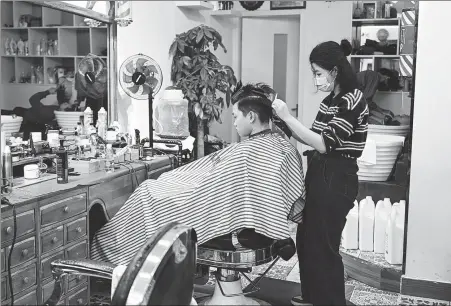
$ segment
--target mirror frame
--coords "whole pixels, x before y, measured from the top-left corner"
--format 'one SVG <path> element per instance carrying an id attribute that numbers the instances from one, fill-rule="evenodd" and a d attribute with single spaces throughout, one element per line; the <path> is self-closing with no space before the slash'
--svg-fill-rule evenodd
<path id="1" fill-rule="evenodd" d="M 108 29 L 108 37 L 109 53 L 107 65 L 108 73 L 108 124 L 118 120 L 117 101 L 117 23 L 114 21 L 115 17 L 115 1 L 109 1 L 110 7 L 108 14 L 103 14 L 90 9 L 68 3 L 57 1 L 27 0 L 26 2 L 74 14 L 99 21 L 105 23 Z"/>

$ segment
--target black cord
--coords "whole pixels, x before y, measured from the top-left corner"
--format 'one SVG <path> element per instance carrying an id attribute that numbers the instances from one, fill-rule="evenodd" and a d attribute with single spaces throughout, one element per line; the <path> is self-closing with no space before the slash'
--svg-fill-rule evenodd
<path id="1" fill-rule="evenodd" d="M 13 211 L 13 223 L 14 225 L 13 238 L 10 250 L 8 257 L 8 276 L 11 299 L 10 305 L 13 306 L 14 304 L 13 284 L 12 280 L 11 267 L 11 261 L 12 255 L 16 240 L 17 230 L 17 229 L 16 209 L 15 205 L 11 204 L 7 198 L 6 197 L 2 197 L 1 202 L 1 204 L 6 204 L 12 207 Z"/>

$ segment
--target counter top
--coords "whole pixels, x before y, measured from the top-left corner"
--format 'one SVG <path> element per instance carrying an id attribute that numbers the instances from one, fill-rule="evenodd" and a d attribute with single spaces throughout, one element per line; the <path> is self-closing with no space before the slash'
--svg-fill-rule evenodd
<path id="1" fill-rule="evenodd" d="M 82 174 L 78 176 L 69 176 L 69 182 L 66 184 L 56 184 L 56 174 L 54 179 L 43 181 L 35 184 L 14 188 L 12 193 L 9 195 L 5 195 L 11 203 L 17 206 L 20 205 L 24 205 L 32 201 L 36 201 L 46 197 L 55 195 L 70 191 L 76 188 L 97 185 L 132 172 L 143 170 L 147 167 L 148 172 L 159 169 L 169 164 L 169 157 L 162 156 L 157 158 L 156 156 L 154 160 L 144 162 L 142 161 L 131 162 L 126 164 L 119 164 L 120 168 L 115 170 L 113 173 L 105 173 L 105 171 L 101 171 L 89 174 Z M 7 205 L 1 205 L 1 213 L 11 208 Z"/>

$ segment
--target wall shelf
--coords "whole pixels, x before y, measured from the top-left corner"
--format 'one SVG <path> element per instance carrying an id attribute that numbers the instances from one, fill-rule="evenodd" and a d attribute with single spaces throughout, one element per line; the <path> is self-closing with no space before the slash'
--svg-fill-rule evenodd
<path id="1" fill-rule="evenodd" d="M 212 10 L 214 6 L 211 3 L 203 1 L 176 1 L 176 6 L 180 8 L 190 9 L 205 10 Z"/>
<path id="2" fill-rule="evenodd" d="M 34 4 L 24 1 L 15 1 L 7 0 L 1 2 L 2 17 L 0 57 L 2 65 L 1 77 L 2 89 L 8 97 L 6 108 L 12 108 L 26 104 L 30 96 L 35 93 L 38 87 L 54 85 L 49 80 L 47 70 L 51 68 L 62 66 L 70 70 L 75 70 L 82 58 L 91 53 L 99 56 L 108 63 L 108 29 L 105 24 L 98 27 L 89 27 L 84 22 L 85 17 Z M 29 49 L 28 55 L 9 55 L 5 53 L 5 42 L 7 38 L 13 38 L 17 43 L 20 38 L 28 41 Z M 21 76 L 29 77 L 32 67 L 40 66 L 44 75 L 43 83 L 20 83 Z M 37 49 L 40 41 L 58 41 L 53 54 L 40 54 Z M 28 27 L 19 27 L 20 15 L 29 14 L 41 20 Z M 14 78 L 16 82 L 10 82 Z"/>
<path id="3" fill-rule="evenodd" d="M 352 22 L 353 26 L 370 25 L 398 25 L 399 23 L 399 18 L 378 18 L 374 19 L 352 19 Z"/>
<path id="4" fill-rule="evenodd" d="M 210 12 L 210 16 L 223 17 L 238 17 L 247 18 L 278 17 L 299 17 L 302 11 L 297 9 L 291 10 L 267 10 L 245 11 L 240 11 L 231 9 L 233 10 L 217 10 Z"/>

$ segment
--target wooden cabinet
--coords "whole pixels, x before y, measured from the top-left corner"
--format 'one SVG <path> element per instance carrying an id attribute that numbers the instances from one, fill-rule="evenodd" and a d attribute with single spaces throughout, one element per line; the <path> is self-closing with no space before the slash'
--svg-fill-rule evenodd
<path id="1" fill-rule="evenodd" d="M 172 169 L 173 159 L 160 158 L 151 162 L 151 167 L 146 167 L 142 164 L 134 164 L 135 170 L 132 174 L 129 169 L 123 169 L 107 176 L 103 173 L 98 173 L 88 176 L 76 187 L 55 186 L 56 182 L 44 182 L 27 190 L 31 194 L 29 199 L 24 201 L 23 196 L 16 199 L 10 196 L 10 200 L 16 207 L 16 217 L 17 235 L 11 258 L 12 283 L 15 301 L 14 305 L 31 305 L 42 304 L 51 296 L 54 286 L 54 281 L 52 277 L 51 262 L 60 259 L 72 259 L 89 258 L 89 205 L 97 201 L 104 204 L 105 213 L 111 217 L 126 201 L 131 193 L 147 178 L 157 179 L 159 175 Z M 1 248 L 1 305 L 7 305 L 10 301 L 10 292 L 8 280 L 8 257 L 11 246 L 14 228 L 13 214 L 11 207 L 2 207 L 1 224 L 2 235 Z M 87 304 L 90 292 L 88 277 L 70 276 L 63 280 L 63 296 L 60 303 L 67 305 L 78 305 Z"/>
<path id="2" fill-rule="evenodd" d="M 87 222 L 87 210 L 88 188 L 81 188 L 66 193 L 33 202 L 22 209 L 27 211 L 17 214 L 17 236 L 11 258 L 12 282 L 16 305 L 34 305 L 44 303 L 52 293 L 53 287 L 51 268 L 50 263 L 58 259 L 79 259 L 88 257 Z M 8 268 L 3 268 L 9 266 L 7 254 L 11 251 L 12 233 L 14 228 L 12 216 L 6 216 L 2 221 L 2 270 L 2 298 L 7 305 L 10 300 L 8 277 Z M 86 303 L 89 291 L 87 278 L 65 278 L 64 283 L 64 302 L 68 299 L 76 304 L 79 302 Z M 6 213 L 11 215 L 11 211 Z"/>

